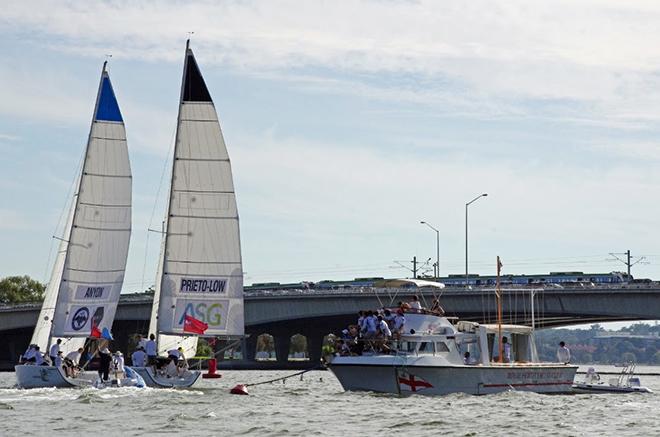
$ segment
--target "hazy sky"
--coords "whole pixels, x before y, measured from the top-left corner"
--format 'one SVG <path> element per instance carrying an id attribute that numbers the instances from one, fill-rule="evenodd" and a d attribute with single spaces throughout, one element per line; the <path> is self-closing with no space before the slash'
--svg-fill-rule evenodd
<path id="1" fill-rule="evenodd" d="M 464 271 L 464 203 L 484 191 L 490 195 L 470 207 L 470 263 L 473 273 L 494 274 L 497 254 L 503 258 L 505 273 L 543 273 L 562 270 L 600 272 L 625 269 L 618 261 L 607 261 L 609 252 L 632 251 L 650 261 L 632 268 L 635 276 L 660 278 L 660 204 L 656 196 L 660 193 L 660 2 L 583 1 L 299 1 L 176 2 L 13 1 L 0 9 L 0 194 L 0 275 L 27 274 L 46 281 L 55 248 L 52 240 L 70 192 L 86 142 L 101 66 L 106 54 L 113 54 L 108 67 L 126 124 L 134 181 L 133 233 L 124 291 L 138 291 L 154 282 L 160 235 L 146 232 L 148 227 L 158 228 L 163 216 L 187 32 L 217 109 L 232 161 L 239 207 L 246 282 L 317 280 L 366 276 L 407 276 L 393 261 L 435 258 L 435 233 L 418 223 L 424 219 L 440 230 L 441 274 Z"/>

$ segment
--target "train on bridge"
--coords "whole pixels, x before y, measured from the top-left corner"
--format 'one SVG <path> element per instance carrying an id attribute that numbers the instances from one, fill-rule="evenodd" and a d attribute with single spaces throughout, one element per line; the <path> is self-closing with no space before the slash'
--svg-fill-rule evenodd
<path id="1" fill-rule="evenodd" d="M 507 286 L 541 286 L 546 285 L 567 286 L 620 284 L 652 282 L 647 279 L 635 279 L 624 272 L 596 273 L 572 272 L 551 272 L 547 274 L 519 275 L 504 275 L 500 277 L 501 284 Z M 324 280 L 317 282 L 302 281 L 304 282 L 282 284 L 278 282 L 256 283 L 245 287 L 245 291 L 284 290 L 337 290 L 364 287 L 373 287 L 386 278 L 380 277 L 367 277 L 350 280 Z M 490 287 L 496 284 L 496 276 L 485 276 L 470 274 L 467 279 L 467 285 L 471 287 Z M 452 275 L 441 277 L 437 281 L 452 287 L 466 287 L 466 275 Z M 431 277 L 421 277 L 418 279 L 435 280 Z"/>

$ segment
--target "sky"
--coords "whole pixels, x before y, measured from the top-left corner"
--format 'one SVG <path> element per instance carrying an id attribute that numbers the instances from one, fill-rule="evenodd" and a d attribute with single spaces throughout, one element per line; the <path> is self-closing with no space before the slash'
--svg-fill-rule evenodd
<path id="1" fill-rule="evenodd" d="M 494 275 L 496 255 L 502 257 L 505 274 L 564 271 L 609 272 L 626 268 L 609 253 L 633 252 L 633 276 L 660 279 L 660 204 L 655 196 L 660 194 L 660 3 L 648 1 L 366 1 L 65 1 L 37 1 L 7 2 L 0 11 L 0 175 L 0 276 L 26 274 L 47 282 L 62 225 L 87 139 L 102 63 L 111 54 L 108 68 L 125 121 L 133 176 L 133 231 L 123 292 L 141 291 L 154 283 L 160 236 L 147 228 L 159 228 L 164 215 L 186 37 L 190 42 L 216 106 L 232 163 L 239 208 L 245 283 L 409 276 L 410 259 L 436 260 L 436 233 L 419 222 L 425 220 L 440 231 L 440 274 L 460 274 L 465 270 L 465 204 L 481 193 L 489 194 L 469 207 L 469 272 Z"/>

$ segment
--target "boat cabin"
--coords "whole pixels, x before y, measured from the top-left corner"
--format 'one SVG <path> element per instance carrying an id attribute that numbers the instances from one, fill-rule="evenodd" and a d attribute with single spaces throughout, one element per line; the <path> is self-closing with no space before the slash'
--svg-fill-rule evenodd
<path id="1" fill-rule="evenodd" d="M 480 324 L 475 322 L 461 321 L 452 324 L 452 320 L 446 317 L 424 311 L 406 311 L 405 333 L 401 337 L 398 343 L 397 354 L 414 354 L 420 356 L 425 355 L 444 358 L 450 364 L 490 365 L 500 363 L 499 348 L 498 325 L 492 324 Z M 538 358 L 532 328 L 527 326 L 505 324 L 501 326 L 502 337 L 507 339 L 511 350 L 511 362 L 522 363 L 538 362 Z"/>

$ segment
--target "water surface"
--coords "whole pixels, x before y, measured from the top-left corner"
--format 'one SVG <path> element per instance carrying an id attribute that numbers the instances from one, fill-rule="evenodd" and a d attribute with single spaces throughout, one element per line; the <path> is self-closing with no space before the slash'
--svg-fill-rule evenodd
<path id="1" fill-rule="evenodd" d="M 2 421 L 1 435 L 79 435 L 92 432 L 104 436 L 129 436 L 165 434 L 206 435 L 248 435 L 271 436 L 298 435 L 359 436 L 491 436 L 495 435 L 514 436 L 547 435 L 552 436 L 641 436 L 660 435 L 660 376 L 641 376 L 642 383 L 657 392 L 649 395 L 631 394 L 546 395 L 518 392 L 509 392 L 481 397 L 458 394 L 439 397 L 416 396 L 404 398 L 389 395 L 344 392 L 331 372 L 315 371 L 282 382 L 251 387 L 249 396 L 230 395 L 228 390 L 238 383 L 253 383 L 294 373 L 285 371 L 224 371 L 221 380 L 203 380 L 191 390 L 121 388 L 117 389 L 16 389 L 14 373 L 0 373 L 0 417 Z M 644 367 L 638 371 L 660 373 L 660 368 Z M 599 370 L 618 370 L 596 365 Z"/>

